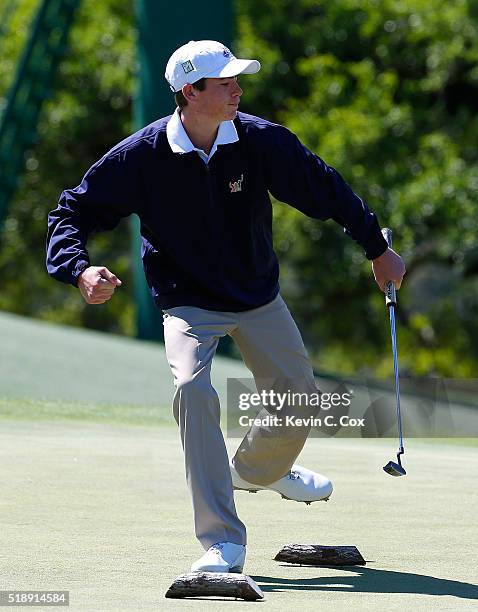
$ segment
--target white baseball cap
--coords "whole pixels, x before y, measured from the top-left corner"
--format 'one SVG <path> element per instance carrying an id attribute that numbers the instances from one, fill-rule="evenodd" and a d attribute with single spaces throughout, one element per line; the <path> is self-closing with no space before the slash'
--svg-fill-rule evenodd
<path id="1" fill-rule="evenodd" d="M 259 61 L 247 59 L 237 59 L 228 48 L 219 42 L 207 40 L 191 41 L 177 49 L 169 59 L 166 68 L 165 77 L 174 93 L 180 91 L 185 84 L 192 84 L 203 78 L 224 78 L 236 76 L 240 74 L 250 74 L 257 73 L 261 66 Z"/>

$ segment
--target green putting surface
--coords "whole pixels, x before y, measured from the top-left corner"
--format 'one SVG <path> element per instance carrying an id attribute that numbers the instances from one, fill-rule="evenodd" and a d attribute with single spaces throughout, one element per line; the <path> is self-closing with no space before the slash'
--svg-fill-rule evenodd
<path id="1" fill-rule="evenodd" d="M 15 398 L 34 398 L 46 401 L 89 402 L 96 404 L 111 404 L 151 406 L 170 406 L 173 392 L 173 380 L 162 344 L 136 340 L 114 335 L 47 323 L 1 312 L 0 317 L 0 397 Z M 249 377 L 250 373 L 240 361 L 216 355 L 212 370 L 213 381 L 220 395 L 225 397 L 227 377 Z"/>
<path id="2" fill-rule="evenodd" d="M 273 610 L 377 610 L 469 610 L 478 603 L 476 560 L 478 497 L 475 478 L 478 472 L 477 439 L 407 439 L 404 463 L 409 475 L 400 479 L 387 476 L 380 467 L 395 457 L 396 439 L 309 439 L 299 462 L 331 477 L 336 488 L 330 501 L 307 505 L 284 500 L 272 492 L 235 493 L 239 514 L 248 527 L 249 543 L 245 572 L 255 578 L 267 598 L 262 603 L 204 600 L 167 600 L 163 596 L 172 581 L 203 553 L 194 536 L 191 503 L 186 489 L 179 435 L 171 413 L 172 379 L 162 346 L 104 334 L 48 324 L 0 312 L 0 545 L 0 590 L 69 590 L 71 610 L 96 611 L 231 608 L 254 605 Z M 328 545 L 357 545 L 368 565 L 338 569 L 287 566 L 271 560 L 283 545 L 294 542 Z M 227 377 L 250 377 L 243 363 L 217 356 L 213 368 L 213 381 L 224 404 Z M 463 423 L 471 423 L 477 414 L 464 405 L 459 414 Z M 233 453 L 240 440 L 227 440 L 228 452 Z"/>
<path id="3" fill-rule="evenodd" d="M 284 500 L 272 492 L 236 492 L 236 504 L 249 532 L 248 556 L 245 569 L 265 591 L 265 603 L 164 599 L 164 594 L 172 581 L 203 553 L 192 532 L 192 512 L 184 477 L 178 432 L 172 427 L 118 425 L 78 422 L 29 422 L 4 419 L 0 424 L 1 479 L 2 483 L 0 571 L 0 589 L 69 590 L 71 610 L 100 611 L 112 610 L 203 609 L 259 605 L 271 610 L 404 610 L 470 610 L 478 598 L 476 558 L 478 495 L 475 485 L 478 463 L 474 447 L 410 440 L 406 457 L 407 476 L 397 479 L 384 474 L 380 467 L 393 456 L 394 442 L 371 440 L 309 440 L 301 456 L 301 463 L 330 475 L 336 488 L 330 501 L 307 505 Z M 357 545 L 368 565 L 338 569 L 287 566 L 271 560 L 282 545 L 293 542 L 329 545 Z M 232 453 L 238 442 L 227 440 L 228 448 Z"/>

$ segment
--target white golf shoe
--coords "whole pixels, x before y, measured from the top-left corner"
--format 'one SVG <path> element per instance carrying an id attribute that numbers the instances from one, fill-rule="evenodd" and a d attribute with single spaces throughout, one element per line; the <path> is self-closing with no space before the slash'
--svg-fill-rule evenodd
<path id="1" fill-rule="evenodd" d="M 197 572 L 201 571 L 208 572 L 219 572 L 242 573 L 246 554 L 246 546 L 227 542 L 217 543 L 210 547 L 202 557 L 191 566 L 191 572 Z"/>
<path id="2" fill-rule="evenodd" d="M 309 504 L 315 501 L 327 501 L 332 493 L 333 489 L 332 483 L 327 477 L 295 464 L 294 464 L 289 472 L 282 478 L 268 485 L 260 485 L 249 483 L 240 477 L 234 466 L 232 459 L 230 465 L 233 485 L 234 489 L 241 490 L 246 490 L 250 492 L 256 492 L 260 490 L 271 490 L 281 494 L 283 498 Z"/>

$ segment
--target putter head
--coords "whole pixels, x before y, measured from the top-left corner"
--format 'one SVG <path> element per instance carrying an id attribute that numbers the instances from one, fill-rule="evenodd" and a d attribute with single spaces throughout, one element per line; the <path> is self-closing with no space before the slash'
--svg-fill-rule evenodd
<path id="1" fill-rule="evenodd" d="M 384 471 L 390 475 L 395 476 L 397 477 L 406 475 L 406 471 L 405 470 L 401 465 L 401 464 L 391 461 L 389 461 L 383 468 Z"/>

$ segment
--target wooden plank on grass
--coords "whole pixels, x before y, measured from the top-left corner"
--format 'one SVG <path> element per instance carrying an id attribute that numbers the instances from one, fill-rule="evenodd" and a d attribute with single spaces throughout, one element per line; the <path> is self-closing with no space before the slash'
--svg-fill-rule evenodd
<path id="1" fill-rule="evenodd" d="M 202 597 L 229 597 L 251 601 L 265 598 L 258 585 L 248 576 L 243 574 L 210 572 L 193 572 L 187 574 L 181 575 L 176 579 L 166 593 L 164 597 L 171 598 Z"/>
<path id="2" fill-rule="evenodd" d="M 366 562 L 358 550 L 355 546 L 328 546 L 308 544 L 288 544 L 283 547 L 273 560 L 295 564 L 319 566 L 336 566 L 359 565 L 365 565 Z"/>

